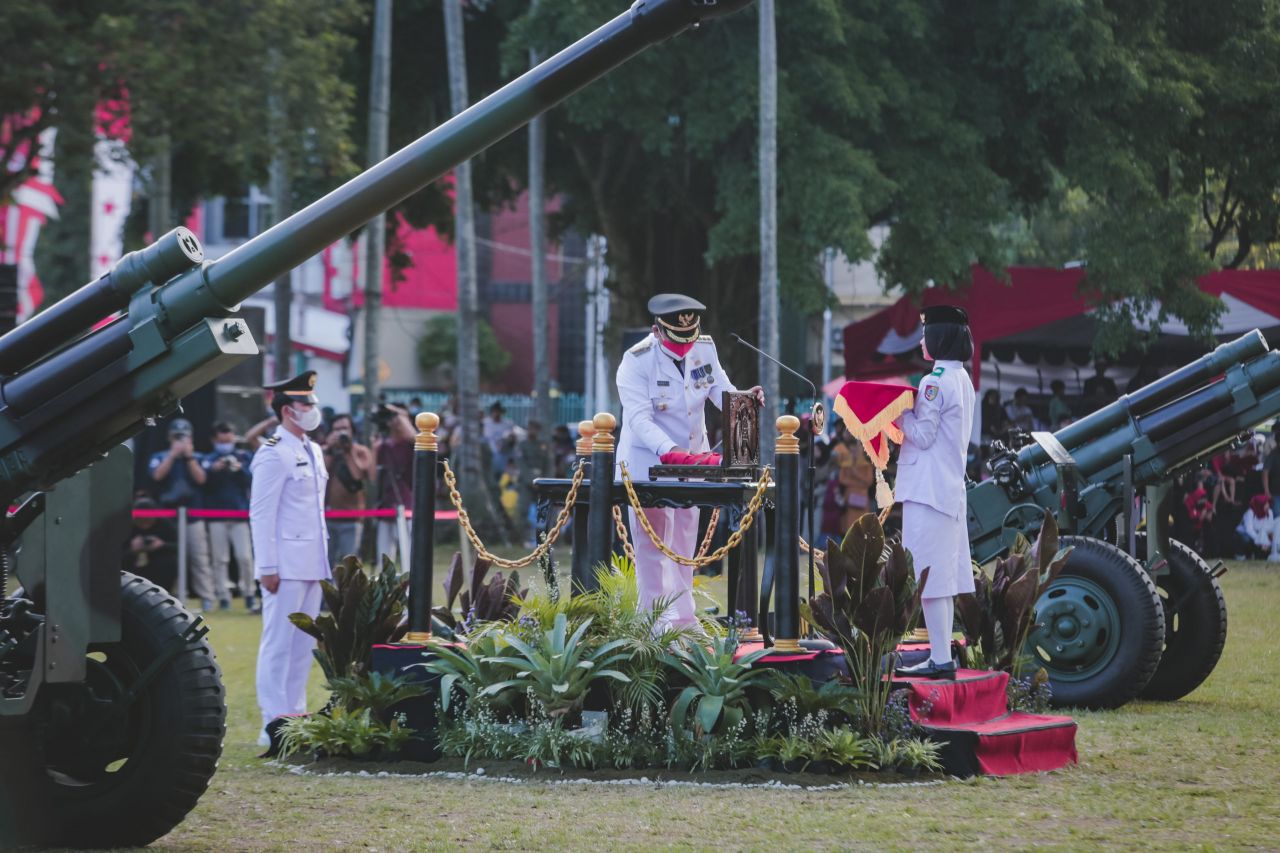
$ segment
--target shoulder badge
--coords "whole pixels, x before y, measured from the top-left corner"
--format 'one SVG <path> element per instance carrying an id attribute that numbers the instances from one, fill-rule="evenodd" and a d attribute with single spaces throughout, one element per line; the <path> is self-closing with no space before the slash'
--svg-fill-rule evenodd
<path id="1" fill-rule="evenodd" d="M 937 398 L 939 390 L 938 385 L 928 385 L 924 391 L 924 397 L 926 401 L 932 401 Z"/>
<path id="2" fill-rule="evenodd" d="M 275 446 L 280 440 L 279 435 L 272 435 L 263 441 L 264 446 Z"/>
<path id="3" fill-rule="evenodd" d="M 944 374 L 945 368 L 940 366 L 932 371 L 930 375 L 935 376 L 941 376 Z"/>
<path id="4" fill-rule="evenodd" d="M 638 355 L 645 353 L 651 348 L 653 342 L 651 337 L 646 337 L 628 350 L 629 354 Z"/>
<path id="5" fill-rule="evenodd" d="M 713 343 L 713 338 L 709 335 L 704 334 L 699 336 L 698 341 L 706 343 Z"/>

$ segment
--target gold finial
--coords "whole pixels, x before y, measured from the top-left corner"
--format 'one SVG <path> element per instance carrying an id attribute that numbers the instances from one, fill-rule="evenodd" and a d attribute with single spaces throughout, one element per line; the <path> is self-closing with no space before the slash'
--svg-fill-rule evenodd
<path id="1" fill-rule="evenodd" d="M 440 419 L 438 415 L 432 412 L 422 412 L 415 417 L 415 425 L 419 431 L 414 444 L 416 451 L 438 451 L 438 444 L 435 432 L 440 423 Z"/>
<path id="2" fill-rule="evenodd" d="M 797 639 L 791 639 L 775 638 L 772 648 L 773 651 L 784 653 L 798 653 L 804 651 Z"/>
<path id="3" fill-rule="evenodd" d="M 575 448 L 578 456 L 590 456 L 592 449 L 592 438 L 595 433 L 595 428 L 592 420 L 583 420 L 578 423 L 580 437 L 577 442 Z"/>
<path id="4" fill-rule="evenodd" d="M 616 418 L 608 412 L 600 412 L 593 418 L 593 425 L 595 432 L 592 441 L 592 452 L 613 452 L 615 448 L 613 432 L 617 424 Z"/>
<path id="5" fill-rule="evenodd" d="M 801 424 L 797 417 L 790 415 L 784 415 L 776 419 L 776 427 L 779 434 L 776 441 L 775 450 L 776 455 L 799 455 L 799 440 L 795 435 Z"/>

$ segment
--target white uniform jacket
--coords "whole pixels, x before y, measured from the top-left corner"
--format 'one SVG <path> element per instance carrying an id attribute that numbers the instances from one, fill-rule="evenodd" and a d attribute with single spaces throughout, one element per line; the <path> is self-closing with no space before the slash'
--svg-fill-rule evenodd
<path id="1" fill-rule="evenodd" d="M 715 346 L 710 336 L 702 335 L 685 356 L 683 375 L 674 356 L 652 333 L 624 354 L 615 378 L 623 410 L 622 429 L 616 452 L 619 465 L 624 461 L 633 480 L 647 480 L 649 467 L 660 464 L 660 456 L 678 446 L 695 453 L 709 451 L 703 405 L 709 396 L 715 406 L 720 407 L 722 391 L 736 391 L 719 362 Z"/>
<path id="2" fill-rule="evenodd" d="M 256 578 L 277 573 L 282 580 L 322 580 L 332 576 L 328 560 L 328 534 L 323 512 L 328 476 L 320 446 L 306 438 L 299 439 L 280 426 L 273 436 L 265 441 L 255 454 L 251 463 L 252 484 L 250 499 L 250 519 Z"/>
<path id="3" fill-rule="evenodd" d="M 974 414 L 975 389 L 967 372 L 960 361 L 938 360 L 933 371 L 920 381 L 913 410 L 903 414 L 901 421 L 904 439 L 899 455 L 895 491 L 897 500 L 922 503 L 952 518 L 963 519 L 966 514 L 965 467 Z"/>

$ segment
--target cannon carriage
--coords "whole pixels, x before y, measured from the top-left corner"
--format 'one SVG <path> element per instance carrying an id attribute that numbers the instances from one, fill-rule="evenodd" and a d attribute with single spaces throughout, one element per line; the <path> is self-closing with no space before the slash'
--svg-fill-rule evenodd
<path id="1" fill-rule="evenodd" d="M 1017 450 L 998 446 L 990 461 L 992 479 L 969 486 L 967 508 L 972 555 L 981 564 L 1007 550 L 1015 533 L 1032 534 L 1046 510 L 1055 514 L 1066 544 L 1074 546 L 1064 573 L 1037 603 L 1037 622 L 1026 651 L 1047 669 L 1058 704 L 1113 708 L 1139 697 L 1173 701 L 1192 691 L 1212 672 L 1224 648 L 1227 624 L 1226 606 L 1218 580 L 1223 568 L 1212 567 L 1186 544 L 1169 538 L 1167 501 L 1175 479 L 1236 440 L 1243 433 L 1280 415 L 1280 352 L 1270 350 L 1263 335 L 1255 330 L 1055 433 L 1031 433 L 1031 442 Z"/>

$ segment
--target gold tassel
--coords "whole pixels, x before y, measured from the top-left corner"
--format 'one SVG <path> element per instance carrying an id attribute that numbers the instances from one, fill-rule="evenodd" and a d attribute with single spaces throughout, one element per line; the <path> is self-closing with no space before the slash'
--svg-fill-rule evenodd
<path id="1" fill-rule="evenodd" d="M 895 502 L 894 494 L 892 489 L 884 477 L 883 471 L 877 468 L 876 471 L 876 480 L 875 497 L 877 505 L 881 511 L 887 510 L 893 506 Z"/>

